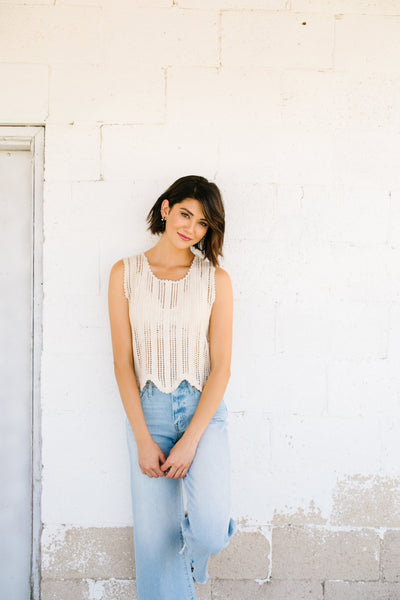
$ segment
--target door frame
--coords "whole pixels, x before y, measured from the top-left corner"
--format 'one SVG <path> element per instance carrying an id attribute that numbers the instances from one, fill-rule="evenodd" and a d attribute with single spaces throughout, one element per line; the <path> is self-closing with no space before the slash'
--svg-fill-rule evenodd
<path id="1" fill-rule="evenodd" d="M 32 521 L 31 544 L 30 579 L 30 600 L 40 600 L 40 575 L 41 561 L 40 542 L 42 529 L 41 514 L 42 468 L 41 457 L 42 453 L 41 438 L 41 406 L 40 379 L 42 344 L 43 270 L 42 266 L 43 250 L 43 194 L 44 172 L 44 126 L 20 126 L 0 125 L 0 150 L 27 150 L 31 152 L 32 162 L 32 237 L 33 275 L 31 283 L 32 345 L 32 395 L 31 399 L 32 407 L 32 430 L 31 501 Z"/>

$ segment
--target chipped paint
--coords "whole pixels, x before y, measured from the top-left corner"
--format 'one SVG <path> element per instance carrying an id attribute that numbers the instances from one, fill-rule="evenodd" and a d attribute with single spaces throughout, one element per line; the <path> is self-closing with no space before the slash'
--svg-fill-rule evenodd
<path id="1" fill-rule="evenodd" d="M 56 527 L 46 526 L 42 532 L 41 543 L 42 547 L 41 554 L 41 563 L 42 571 L 50 571 L 54 563 L 55 558 L 65 543 L 66 535 L 67 531 L 65 526 L 61 525 Z"/>
<path id="2" fill-rule="evenodd" d="M 400 527 L 400 477 L 386 477 L 378 475 L 365 476 L 360 474 L 355 475 L 346 475 L 339 480 L 333 493 L 333 506 L 330 521 L 332 525 L 386 527 Z"/>
<path id="3" fill-rule="evenodd" d="M 327 519 L 322 517 L 321 510 L 320 508 L 316 506 L 314 500 L 309 501 L 309 509 L 300 507 L 293 511 L 285 512 L 274 510 L 272 524 L 277 526 L 288 525 L 304 525 L 315 524 L 322 525 L 327 523 Z"/>
<path id="4" fill-rule="evenodd" d="M 102 579 L 114 576 L 123 579 L 134 578 L 133 527 L 104 527 L 91 527 L 87 528 L 79 527 L 52 529 L 45 528 L 43 535 L 42 558 L 42 578 L 47 579 L 87 578 Z"/>

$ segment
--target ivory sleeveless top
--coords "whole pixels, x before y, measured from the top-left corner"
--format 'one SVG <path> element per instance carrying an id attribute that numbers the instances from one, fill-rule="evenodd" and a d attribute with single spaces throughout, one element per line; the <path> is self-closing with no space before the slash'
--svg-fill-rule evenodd
<path id="1" fill-rule="evenodd" d="M 134 368 L 140 391 L 149 379 L 163 392 L 168 393 L 173 392 L 184 379 L 201 391 L 209 375 L 210 369 L 209 338 L 209 323 L 212 305 L 215 298 L 215 267 L 206 259 L 195 254 L 188 271 L 184 277 L 176 281 L 160 279 L 153 274 L 146 256 L 142 253 L 123 259 L 124 267 L 124 293 L 129 302 L 129 318 L 131 323 Z"/>

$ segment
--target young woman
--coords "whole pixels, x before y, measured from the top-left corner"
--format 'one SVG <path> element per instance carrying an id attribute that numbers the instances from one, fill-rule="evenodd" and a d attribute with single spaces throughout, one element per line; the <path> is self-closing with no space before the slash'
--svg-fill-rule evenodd
<path id="1" fill-rule="evenodd" d="M 136 570 L 137 600 L 196 600 L 194 581 L 205 583 L 208 579 L 208 558 L 227 546 L 237 527 L 230 517 L 230 462 L 226 406 L 223 398 L 230 374 L 233 299 L 229 274 L 217 265 L 224 239 L 224 209 L 219 188 L 201 176 L 186 176 L 175 181 L 158 199 L 147 216 L 150 232 L 161 235 L 155 246 L 145 252 L 119 260 L 112 266 L 109 284 L 109 305 L 115 374 L 126 415 L 126 433 L 129 452 Z"/>

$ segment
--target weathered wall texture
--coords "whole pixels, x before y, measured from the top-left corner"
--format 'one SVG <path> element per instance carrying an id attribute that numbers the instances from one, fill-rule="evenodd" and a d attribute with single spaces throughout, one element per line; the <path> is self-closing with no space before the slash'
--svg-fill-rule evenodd
<path id="1" fill-rule="evenodd" d="M 201 588 L 200 598 L 227 600 L 391 600 L 400 598 L 400 259 L 400 2 L 396 0 L 44 0 L 0 2 L 0 122 L 46 124 L 44 286 L 42 400 L 43 475 L 42 600 L 134 599 L 134 575 L 128 464 L 122 407 L 114 378 L 108 320 L 107 289 L 110 266 L 118 259 L 151 246 L 143 218 L 156 198 L 177 176 L 200 173 L 221 185 L 227 211 L 226 266 L 235 288 L 234 366 L 226 397 L 230 412 L 233 471 L 233 514 L 241 528 L 228 550 L 211 562 L 212 581 Z"/>

